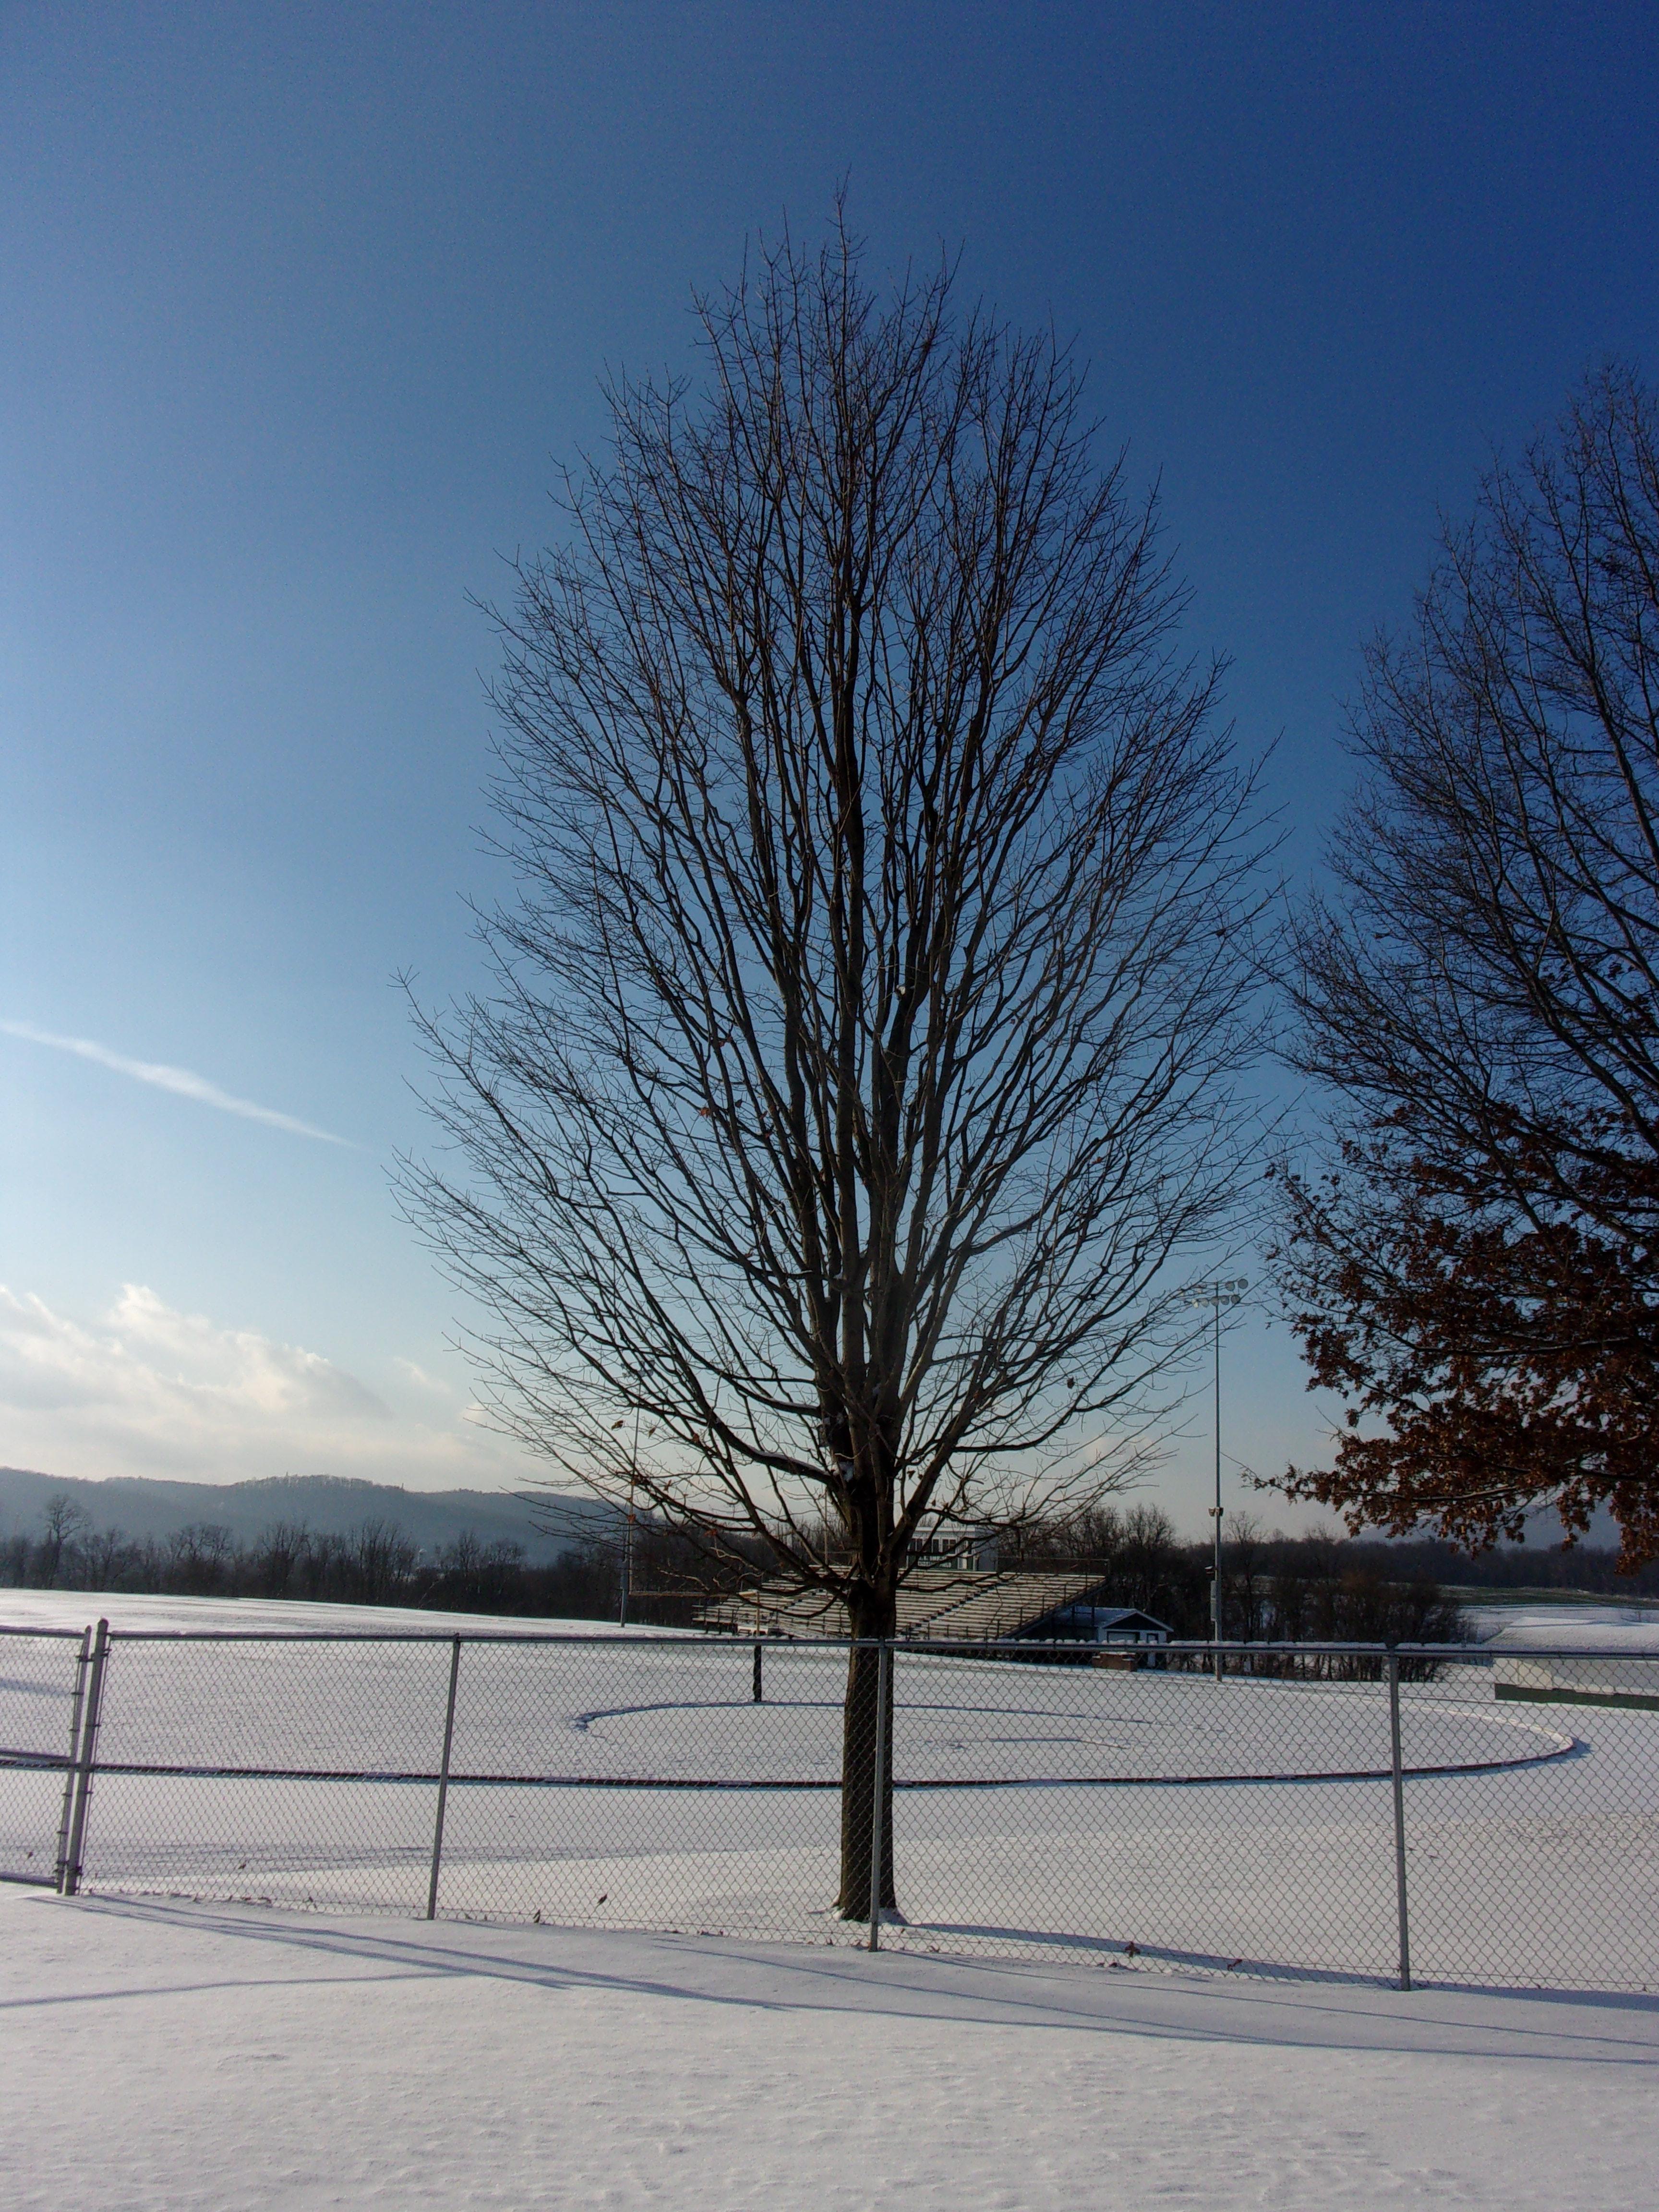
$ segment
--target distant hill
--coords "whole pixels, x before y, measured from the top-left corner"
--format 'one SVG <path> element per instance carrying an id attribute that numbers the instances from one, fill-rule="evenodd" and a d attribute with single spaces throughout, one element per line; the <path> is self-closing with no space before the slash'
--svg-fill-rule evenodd
<path id="1" fill-rule="evenodd" d="M 555 1495 L 530 1503 L 515 1495 L 463 1490 L 428 1493 L 364 1480 L 319 1476 L 281 1477 L 223 1486 L 155 1479 L 118 1478 L 94 1481 L 0 1467 L 0 1534 L 41 1534 L 41 1516 L 48 1498 L 66 1493 L 98 1531 L 118 1528 L 129 1538 L 164 1540 L 185 1526 L 204 1523 L 222 1527 L 240 1544 L 247 1544 L 274 1522 L 302 1522 L 319 1534 L 343 1534 L 371 1520 L 396 1524 L 424 1553 L 434 1553 L 468 1530 L 484 1542 L 515 1540 L 530 1563 L 551 1562 L 586 1535 L 605 1534 L 617 1517 L 594 1501 Z"/>

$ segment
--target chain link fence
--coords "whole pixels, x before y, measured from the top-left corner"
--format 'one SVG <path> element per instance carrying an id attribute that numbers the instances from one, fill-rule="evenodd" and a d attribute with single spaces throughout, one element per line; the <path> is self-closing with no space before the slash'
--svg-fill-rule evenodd
<path id="1" fill-rule="evenodd" d="M 1557 1652 L 1386 1651 L 1372 1646 L 1223 1648 L 1176 1645 L 1148 1656 L 1040 1647 L 960 1650 L 685 1636 L 113 1634 L 0 1635 L 0 1876 L 60 1887 L 339 1910 L 679 1931 L 1091 1963 L 1503 1986 L 1659 1990 L 1659 1661 Z"/>
<path id="2" fill-rule="evenodd" d="M 64 1884 L 91 1631 L 20 1630 L 0 1626 L 0 1879 L 61 1889 Z"/>

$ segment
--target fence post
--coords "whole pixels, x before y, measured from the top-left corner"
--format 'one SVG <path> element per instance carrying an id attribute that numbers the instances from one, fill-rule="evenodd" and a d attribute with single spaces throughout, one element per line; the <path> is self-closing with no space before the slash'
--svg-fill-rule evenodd
<path id="1" fill-rule="evenodd" d="M 870 1906 L 868 1948 L 873 1953 L 879 1949 L 879 1926 L 884 1863 L 888 1714 L 890 1679 L 891 1647 L 884 1638 L 878 1648 L 877 1711 L 873 1765 Z"/>
<path id="2" fill-rule="evenodd" d="M 756 1641 L 753 1650 L 752 1702 L 758 1704 L 763 1702 L 763 1647 L 760 1642 Z"/>
<path id="3" fill-rule="evenodd" d="M 1412 1989 L 1410 1959 L 1400 1696 L 1400 1668 L 1397 1651 L 1390 1650 L 1387 1660 L 1389 1702 L 1399 1954 L 1399 1987 L 1407 1992 Z"/>
<path id="4" fill-rule="evenodd" d="M 429 1922 L 435 1919 L 447 1795 L 458 1680 L 462 1639 L 459 1634 L 453 1640 L 445 1724 L 443 1736 L 426 1917 Z"/>
<path id="5" fill-rule="evenodd" d="M 64 1891 L 74 1796 L 79 1762 L 80 1735 L 92 1632 L 89 1625 L 83 1632 L 78 1651 L 72 1708 L 70 1751 L 64 1780 L 53 1886 L 60 1895 Z"/>
<path id="6" fill-rule="evenodd" d="M 96 1735 L 99 1725 L 108 1647 L 108 1621 L 100 1618 L 93 1646 L 82 1714 L 78 1763 L 75 1770 L 75 1793 L 66 1848 L 61 1894 L 76 1895 L 79 1889 L 88 1807 L 94 1770 Z"/>

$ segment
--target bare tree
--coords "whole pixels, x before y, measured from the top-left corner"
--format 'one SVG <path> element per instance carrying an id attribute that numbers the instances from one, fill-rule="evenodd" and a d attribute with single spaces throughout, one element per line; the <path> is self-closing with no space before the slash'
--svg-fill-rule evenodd
<path id="1" fill-rule="evenodd" d="M 82 1547 L 88 1589 L 93 1590 L 113 1590 L 131 1564 L 136 1549 L 118 1525 L 90 1533 L 83 1540 Z"/>
<path id="2" fill-rule="evenodd" d="M 1243 1126 L 1231 1079 L 1249 1047 L 1245 952 L 1258 845 L 1249 781 L 1211 723 L 1215 677 L 1176 655 L 1182 596 L 1157 544 L 1154 508 L 1094 460 L 1074 364 L 1049 338 L 1023 339 L 978 312 L 952 320 L 951 271 L 876 295 L 841 222 L 816 255 L 786 243 L 700 313 L 708 387 L 613 386 L 611 453 L 566 482 L 564 544 L 518 570 L 517 605 L 502 616 L 499 810 L 521 896 L 481 925 L 495 965 L 493 995 L 427 1024 L 449 1164 L 404 1170 L 410 1212 L 495 1325 L 477 1343 L 498 1419 L 560 1471 L 692 1535 L 707 1555 L 750 1559 L 842 1606 L 855 1638 L 890 1637 L 911 1546 L 925 1531 L 1100 1490 L 1112 1480 L 1108 1432 L 1132 1423 L 1186 1327 L 1168 1278 L 1177 1255 L 1224 1219 Z M 844 1748 L 842 1910 L 867 1913 L 876 1664 L 862 1648 L 849 1662 Z"/>
<path id="3" fill-rule="evenodd" d="M 311 1544 L 311 1534 L 304 1522 L 277 1521 L 262 1530 L 252 1549 L 252 1560 L 260 1595 L 271 1597 L 288 1596 L 299 1577 Z"/>
<path id="4" fill-rule="evenodd" d="M 225 1587 L 235 1555 L 235 1547 L 228 1529 L 221 1524 L 191 1523 L 174 1532 L 167 1543 L 173 1588 L 195 1595 L 216 1595 Z"/>
<path id="5" fill-rule="evenodd" d="M 1351 1418 L 1331 1468 L 1291 1474 L 1289 1487 L 1402 1533 L 1425 1519 L 1466 1543 L 1522 1534 L 1529 1511 L 1553 1505 L 1571 1535 L 1605 1503 L 1621 1525 L 1627 1567 L 1659 1552 L 1659 411 L 1633 373 L 1609 368 L 1577 394 L 1558 432 L 1486 481 L 1474 526 L 1450 533 L 1410 635 L 1372 650 L 1355 733 L 1370 778 L 1333 845 L 1341 903 L 1310 908 L 1298 933 L 1299 1063 L 1326 1086 L 1340 1156 L 1327 1175 L 1291 1179 L 1284 1285 L 1318 1380 L 1348 1396 Z"/>
<path id="6" fill-rule="evenodd" d="M 65 1491 L 51 1494 L 42 1510 L 43 1528 L 41 1574 L 46 1587 L 55 1587 L 65 1568 L 66 1555 L 72 1556 L 91 1527 L 89 1518 Z"/>

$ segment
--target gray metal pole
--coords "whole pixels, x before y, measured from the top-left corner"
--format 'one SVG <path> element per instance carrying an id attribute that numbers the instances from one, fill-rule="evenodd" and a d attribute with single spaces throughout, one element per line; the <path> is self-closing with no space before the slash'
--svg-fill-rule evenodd
<path id="1" fill-rule="evenodd" d="M 97 1625 L 87 1683 L 87 1694 L 82 1718 L 80 1754 L 76 1773 L 75 1797 L 64 1863 L 62 1894 L 75 1895 L 79 1888 L 89 1801 L 94 1768 L 96 1736 L 99 1724 L 108 1647 L 108 1621 L 101 1618 Z"/>
<path id="2" fill-rule="evenodd" d="M 83 1632 L 78 1651 L 71 1719 L 70 1742 L 64 1781 L 53 1886 L 63 1894 L 68 1856 L 68 1846 L 79 1759 L 80 1735 L 85 1694 L 92 1631 L 89 1625 Z"/>
<path id="3" fill-rule="evenodd" d="M 870 1906 L 868 1948 L 872 1953 L 879 1949 L 879 1924 L 884 1866 L 888 1717 L 890 1678 L 890 1646 L 884 1638 L 878 1650 L 877 1711 L 873 1768 Z"/>
<path id="4" fill-rule="evenodd" d="M 426 1917 L 429 1922 L 435 1919 L 451 1759 L 459 1668 L 463 1639 L 458 1635 L 453 1638 L 440 1774 Z"/>
<path id="5" fill-rule="evenodd" d="M 635 1539 L 639 1437 L 641 1410 L 636 1404 L 627 1522 L 625 1527 L 618 1626 L 625 1629 L 629 1625 Z"/>
<path id="6" fill-rule="evenodd" d="M 1218 1683 L 1223 1679 L 1224 1665 L 1221 1648 L 1222 1629 L 1222 1475 L 1219 1320 L 1221 1297 L 1218 1285 L 1215 1291 L 1214 1336 L 1215 1501 L 1213 1512 L 1212 1626 L 1214 1643 L 1214 1676 Z"/>
<path id="7" fill-rule="evenodd" d="M 763 1702 L 763 1646 L 757 1640 L 753 1647 L 752 1702 L 758 1704 Z"/>
<path id="8" fill-rule="evenodd" d="M 1399 1656 L 1391 1650 L 1388 1661 L 1390 1718 L 1399 1955 L 1399 1987 L 1408 1992 L 1412 1987 L 1410 1959 L 1400 1696 Z"/>

